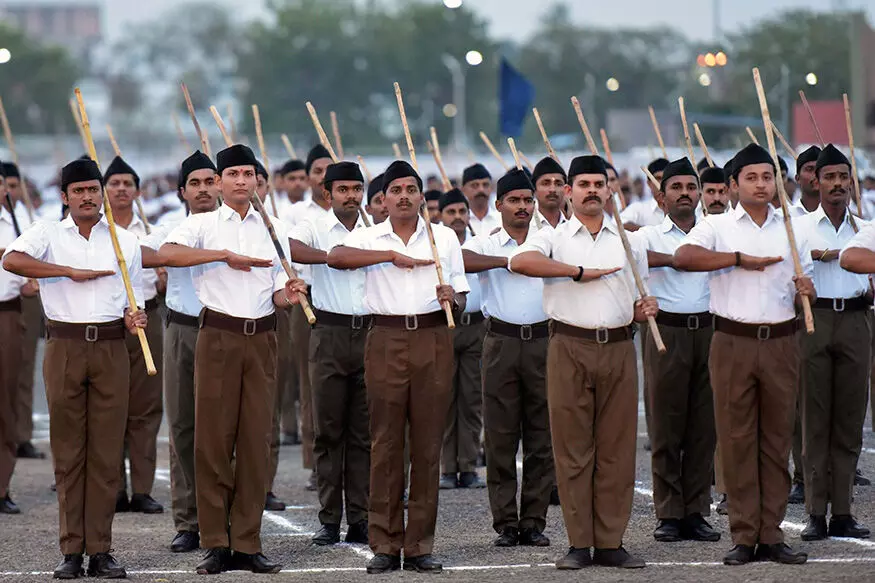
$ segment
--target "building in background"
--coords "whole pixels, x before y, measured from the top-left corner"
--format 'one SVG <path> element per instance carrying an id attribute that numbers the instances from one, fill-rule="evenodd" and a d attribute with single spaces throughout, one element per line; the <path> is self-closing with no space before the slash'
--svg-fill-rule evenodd
<path id="1" fill-rule="evenodd" d="M 27 35 L 44 43 L 62 45 L 75 57 L 88 63 L 92 60 L 94 50 L 104 41 L 103 24 L 103 8 L 100 2 L 84 0 L 0 0 L 0 21 L 10 23 L 24 30 Z"/>

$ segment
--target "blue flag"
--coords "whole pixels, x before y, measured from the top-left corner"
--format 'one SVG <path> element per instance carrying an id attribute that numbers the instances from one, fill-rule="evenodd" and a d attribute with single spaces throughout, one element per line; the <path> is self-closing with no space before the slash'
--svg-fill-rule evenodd
<path id="1" fill-rule="evenodd" d="M 535 91 L 534 86 L 503 57 L 500 66 L 500 87 L 499 92 L 500 108 L 499 113 L 501 134 L 508 137 L 517 137 L 521 135 L 524 121 L 532 107 L 534 101 Z"/>

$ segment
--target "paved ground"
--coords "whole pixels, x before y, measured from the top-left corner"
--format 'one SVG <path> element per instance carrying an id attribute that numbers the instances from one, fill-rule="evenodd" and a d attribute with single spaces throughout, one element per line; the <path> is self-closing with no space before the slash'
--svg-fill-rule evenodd
<path id="1" fill-rule="evenodd" d="M 600 568 L 574 573 L 556 571 L 551 564 L 566 551 L 567 540 L 560 510 L 551 506 L 546 533 L 554 543 L 548 549 L 498 549 L 492 546 L 493 534 L 486 491 L 442 491 L 435 553 L 448 569 L 441 577 L 464 582 L 503 582 L 511 578 L 526 582 L 587 580 L 600 582 L 668 580 L 674 583 L 753 581 L 770 582 L 875 581 L 875 541 L 834 540 L 821 543 L 803 543 L 797 538 L 806 518 L 802 506 L 790 506 L 785 526 L 789 543 L 808 552 L 813 560 L 801 567 L 755 564 L 738 568 L 725 567 L 719 562 L 730 545 L 727 534 L 720 543 L 656 543 L 651 536 L 654 525 L 649 456 L 641 447 L 644 438 L 639 439 L 637 484 L 634 510 L 625 541 L 626 547 L 649 562 L 648 568 L 633 573 Z M 301 468 L 299 447 L 283 447 L 277 494 L 293 506 L 284 513 L 266 513 L 262 531 L 266 556 L 282 562 L 285 568 L 274 580 L 318 582 L 429 580 L 435 577 L 400 572 L 380 577 L 365 575 L 364 565 L 371 552 L 364 546 L 340 545 L 329 549 L 309 545 L 309 537 L 318 526 L 315 494 L 304 490 L 307 473 Z M 19 517 L 0 516 L 0 581 L 20 582 L 46 580 L 60 558 L 57 543 L 57 501 L 49 487 L 52 477 L 50 461 L 21 461 L 12 482 L 13 496 L 24 512 Z M 114 521 L 114 555 L 128 568 L 131 580 L 156 582 L 203 581 L 193 571 L 201 554 L 178 555 L 169 552 L 168 545 L 174 533 L 169 513 L 155 516 L 119 514 Z M 166 437 L 161 439 L 154 497 L 170 509 Z M 857 517 L 866 524 L 875 527 L 875 486 L 855 490 Z M 868 423 L 860 465 L 866 475 L 875 478 L 875 440 Z M 48 449 L 44 400 L 37 394 L 37 442 L 44 451 Z M 262 581 L 266 577 L 235 572 L 211 578 L 216 581 Z M 714 516 L 712 522 L 726 534 L 729 527 L 726 518 Z"/>

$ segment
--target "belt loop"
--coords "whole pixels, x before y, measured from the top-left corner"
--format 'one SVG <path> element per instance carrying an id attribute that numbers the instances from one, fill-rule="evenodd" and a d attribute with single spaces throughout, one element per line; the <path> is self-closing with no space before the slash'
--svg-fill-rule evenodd
<path id="1" fill-rule="evenodd" d="M 599 344 L 607 344 L 609 341 L 609 330 L 606 328 L 597 328 L 596 331 L 596 342 Z"/>
<path id="2" fill-rule="evenodd" d="M 414 331 L 418 329 L 418 315 L 405 315 L 405 326 L 406 330 L 410 331 Z"/>
<path id="3" fill-rule="evenodd" d="M 98 339 L 98 327 L 94 325 L 88 325 L 85 329 L 85 340 L 88 342 L 96 342 Z"/>
<path id="4" fill-rule="evenodd" d="M 833 310 L 836 312 L 843 312 L 845 309 L 845 298 L 833 298 Z"/>
<path id="5" fill-rule="evenodd" d="M 520 328 L 520 336 L 521 340 L 526 341 L 532 340 L 533 336 L 533 327 L 530 325 L 522 325 Z"/>
<path id="6" fill-rule="evenodd" d="M 256 321 L 252 319 L 248 319 L 244 321 L 243 334 L 246 336 L 253 336 L 256 332 Z"/>
<path id="7" fill-rule="evenodd" d="M 769 340 L 771 331 L 771 326 L 767 325 L 760 325 L 757 330 L 757 340 Z"/>

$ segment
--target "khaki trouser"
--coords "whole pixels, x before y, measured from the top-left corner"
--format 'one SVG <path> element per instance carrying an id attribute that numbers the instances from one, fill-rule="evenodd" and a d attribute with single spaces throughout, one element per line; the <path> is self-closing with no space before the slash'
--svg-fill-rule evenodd
<path id="1" fill-rule="evenodd" d="M 298 375 L 297 368 L 293 367 L 291 329 L 291 309 L 277 309 L 277 385 L 273 421 L 269 475 L 269 491 L 273 491 L 273 485 L 275 481 L 279 462 L 279 455 L 282 432 L 291 433 L 298 433 L 296 407 Z"/>
<path id="2" fill-rule="evenodd" d="M 15 406 L 19 396 L 19 369 L 21 358 L 21 343 L 23 334 L 22 317 L 20 311 L 0 311 L 0 382 L 0 501 L 8 494 L 10 482 L 15 466 L 18 441 L 16 418 L 19 408 Z"/>
<path id="3" fill-rule="evenodd" d="M 454 373 L 453 390 L 442 447 L 442 473 L 455 474 L 462 472 L 474 472 L 480 447 L 480 436 L 483 424 L 482 408 L 481 356 L 486 323 L 482 322 L 470 325 L 464 325 L 460 322 L 454 332 Z"/>
<path id="4" fill-rule="evenodd" d="M 22 304 L 21 318 L 24 326 L 24 331 L 20 343 L 22 351 L 17 382 L 18 394 L 16 406 L 16 431 L 18 443 L 25 443 L 31 441 L 33 430 L 33 401 L 35 365 L 37 345 L 43 329 L 43 313 L 42 306 L 39 296 L 21 298 Z"/>
<path id="5" fill-rule="evenodd" d="M 550 339 L 547 361 L 547 384 L 555 468 L 562 508 L 570 545 L 577 548 L 591 547 L 612 549 L 620 547 L 631 514 L 635 479 L 635 456 L 637 433 L 637 371 L 634 345 L 632 340 L 603 344 L 554 333 Z"/>
<path id="6" fill-rule="evenodd" d="M 747 545 L 781 543 L 784 538 L 780 525 L 784 518 L 790 486 L 790 477 L 787 466 L 792 441 L 799 370 L 798 342 L 795 336 L 761 340 L 730 335 L 719 331 L 714 333 L 710 356 L 710 377 L 714 393 L 717 433 L 725 468 L 730 469 L 724 475 L 729 505 L 730 526 L 733 543 Z"/>
<path id="7" fill-rule="evenodd" d="M 801 398 L 802 422 L 804 441 L 803 451 L 806 491 L 806 510 L 811 515 L 824 516 L 830 502 L 833 515 L 850 515 L 855 472 L 862 445 L 862 436 L 865 419 L 869 369 L 868 365 L 871 361 L 872 316 L 870 310 L 837 312 L 830 309 L 814 309 L 815 334 L 803 336 L 802 394 Z"/>
<path id="8" fill-rule="evenodd" d="M 302 464 L 305 469 L 314 469 L 313 443 L 314 439 L 313 418 L 311 391 L 311 385 L 309 377 L 309 363 L 308 359 L 311 330 L 310 326 L 303 311 L 298 304 L 292 308 L 291 318 L 292 352 L 292 366 L 297 369 L 300 410 Z"/>
<path id="9" fill-rule="evenodd" d="M 195 354 L 195 461 L 198 520 L 203 548 L 229 547 L 236 551 L 251 554 L 261 551 L 260 528 L 269 478 L 269 462 L 276 379 L 276 335 L 273 330 L 250 336 L 203 326 L 199 332 Z"/>
<path id="10" fill-rule="evenodd" d="M 403 547 L 405 557 L 421 556 L 432 553 L 437 513 L 441 441 L 451 396 L 453 347 L 451 332 L 445 327 L 425 328 L 411 331 L 375 326 L 368 333 L 365 351 L 365 372 L 370 418 L 371 452 L 371 490 L 369 502 L 369 542 L 373 552 L 399 556 Z M 403 507 L 405 429 L 408 423 L 410 443 L 410 487 L 406 527 Z"/>

